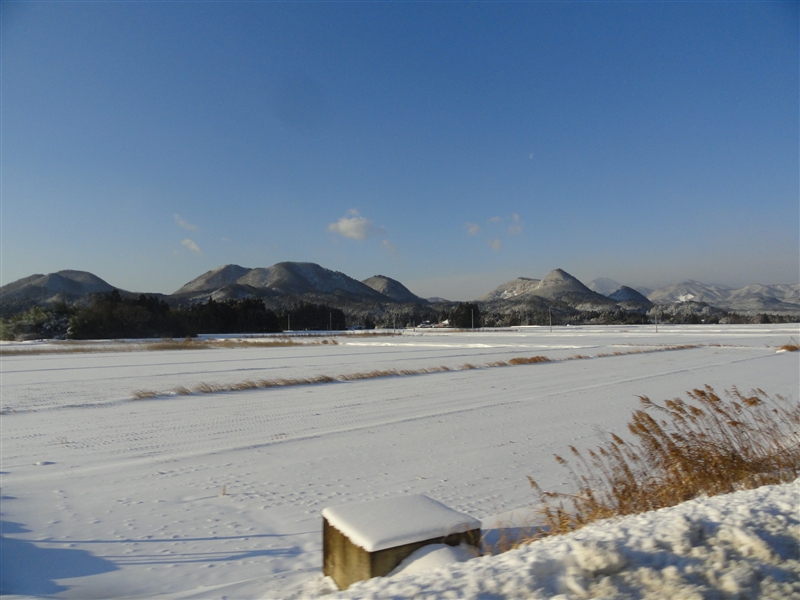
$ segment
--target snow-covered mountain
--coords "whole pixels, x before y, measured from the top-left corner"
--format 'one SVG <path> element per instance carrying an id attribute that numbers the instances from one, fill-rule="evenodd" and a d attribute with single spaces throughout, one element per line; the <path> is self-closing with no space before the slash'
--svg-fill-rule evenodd
<path id="1" fill-rule="evenodd" d="M 63 270 L 45 275 L 41 274 L 35 274 L 0 287 L 0 298 L 4 304 L 27 301 L 38 304 L 49 305 L 59 301 L 71 302 L 93 293 L 102 292 L 109 292 L 118 289 L 90 272 L 71 270 Z"/>
<path id="2" fill-rule="evenodd" d="M 608 296 L 613 292 L 621 288 L 622 284 L 613 279 L 605 277 L 600 277 L 594 279 L 586 284 L 587 287 L 592 290 L 603 295 Z"/>
<path id="3" fill-rule="evenodd" d="M 657 289 L 648 295 L 648 299 L 655 303 L 660 304 L 691 301 L 713 304 L 727 298 L 730 294 L 731 288 L 725 286 L 704 284 L 693 280 L 689 280 L 684 282 L 674 284 Z"/>
<path id="4" fill-rule="evenodd" d="M 619 289 L 608 295 L 608 297 L 619 302 L 635 302 L 650 305 L 653 303 L 648 298 L 640 293 L 636 290 L 627 286 L 621 286 Z"/>
<path id="5" fill-rule="evenodd" d="M 553 302 L 565 304 L 578 311 L 605 311 L 616 308 L 639 311 L 653 304 L 677 307 L 683 303 L 707 304 L 718 309 L 748 314 L 767 313 L 800 314 L 800 284 L 761 285 L 754 284 L 735 289 L 727 286 L 706 284 L 690 280 L 660 288 L 647 294 L 607 278 L 596 278 L 588 286 L 561 269 L 554 269 L 542 279 L 520 277 L 502 284 L 477 300 L 501 312 L 508 310 L 519 311 L 521 304 L 546 311 Z M 168 302 L 203 301 L 209 298 L 220 300 L 251 297 L 270 298 L 280 304 L 290 302 L 292 297 L 304 297 L 312 302 L 357 303 L 365 311 L 370 304 L 379 307 L 387 303 L 422 304 L 429 302 L 448 303 L 441 299 L 421 299 L 398 281 L 379 274 L 360 282 L 344 274 L 309 262 L 282 262 L 266 268 L 248 268 L 233 264 L 221 266 L 192 279 L 173 294 L 164 297 Z M 35 274 L 0 287 L 0 307 L 7 315 L 34 305 L 51 306 L 57 301 L 78 302 L 93 293 L 118 290 L 124 295 L 134 295 L 109 284 L 92 273 L 74 270 L 64 270 L 47 275 Z M 603 295 L 596 290 L 607 290 L 612 284 L 617 286 Z"/>
<path id="6" fill-rule="evenodd" d="M 589 310 L 597 308 L 614 306 L 614 301 L 590 289 L 576 278 L 562 269 L 554 269 L 541 280 L 521 277 L 505 283 L 478 300 L 482 302 L 495 302 L 507 300 L 523 301 L 534 298 L 550 301 L 562 301 L 582 310 Z"/>
<path id="7" fill-rule="evenodd" d="M 492 291 L 480 298 L 479 301 L 487 302 L 501 300 L 506 300 L 514 298 L 523 297 L 530 294 L 536 287 L 540 283 L 541 279 L 535 279 L 520 277 L 500 285 Z"/>
<path id="8" fill-rule="evenodd" d="M 228 264 L 209 271 L 187 283 L 174 293 L 176 295 L 210 291 L 215 290 L 236 283 L 238 279 L 247 274 L 251 269 L 232 264 Z"/>
<path id="9" fill-rule="evenodd" d="M 427 301 L 414 294 L 400 282 L 391 278 L 381 275 L 376 275 L 361 282 L 382 294 L 402 303 L 426 303 Z"/>
<path id="10" fill-rule="evenodd" d="M 209 296 L 216 297 L 224 293 L 236 292 L 233 296 L 252 295 L 264 295 L 258 292 L 283 295 L 326 294 L 344 294 L 355 298 L 379 301 L 392 301 L 389 297 L 362 283 L 340 272 L 330 270 L 314 263 L 298 262 L 281 262 L 270 267 L 249 269 L 235 265 L 228 265 L 209 271 L 180 288 L 174 295 L 189 298 Z"/>
<path id="11" fill-rule="evenodd" d="M 754 284 L 735 289 L 720 285 L 710 285 L 690 280 L 657 289 L 648 295 L 648 299 L 655 304 L 671 304 L 691 301 L 709 304 L 716 307 L 739 312 L 800 312 L 800 284 L 788 285 L 766 285 Z"/>

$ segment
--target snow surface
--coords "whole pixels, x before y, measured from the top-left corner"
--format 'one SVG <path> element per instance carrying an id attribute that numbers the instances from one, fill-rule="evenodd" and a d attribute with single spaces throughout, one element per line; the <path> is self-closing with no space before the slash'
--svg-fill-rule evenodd
<path id="1" fill-rule="evenodd" d="M 623 433 L 639 394 L 663 401 L 707 384 L 719 391 L 734 386 L 797 398 L 800 385 L 800 353 L 775 351 L 800 335 L 795 325 L 707 326 L 609 327 L 520 328 L 506 331 L 457 332 L 426 330 L 390 337 L 339 337 L 338 345 L 0 356 L 2 407 L 0 589 L 4 595 L 47 596 L 57 598 L 308 598 L 334 591 L 332 583 L 321 575 L 321 510 L 328 506 L 420 493 L 481 521 L 490 540 L 517 533 L 530 523 L 533 497 L 525 476 L 530 475 L 546 489 L 570 491 L 568 478 L 552 457 L 572 444 L 581 449 L 598 445 L 600 430 Z M 792 548 L 775 523 L 785 518 L 785 532 L 797 522 L 796 486 L 785 491 L 783 503 L 746 504 L 740 534 L 710 529 L 691 543 L 719 554 L 718 578 L 746 587 L 780 574 L 759 565 L 749 572 L 734 546 L 757 535 L 776 557 Z M 166 390 L 205 383 L 230 384 L 250 379 L 345 374 L 375 370 L 475 366 L 540 354 L 553 362 L 226 393 L 132 399 L 137 390 Z M 530 565 L 514 553 L 471 561 L 502 589 L 516 568 L 539 572 L 551 582 L 570 568 L 556 541 L 547 541 Z M 621 524 L 615 530 L 596 525 L 598 544 L 612 538 L 630 567 L 652 555 L 622 547 L 626 529 Z M 672 563 L 657 558 L 634 569 L 638 577 L 667 582 Z M 602 577 L 580 575 L 580 586 L 600 585 Z M 734 495 L 726 514 L 737 516 L 742 496 Z M 687 343 L 696 348 L 649 352 Z M 540 594 L 557 593 L 548 582 Z"/>
<path id="2" fill-rule="evenodd" d="M 596 598 L 676 598 L 701 600 L 705 598 L 800 598 L 800 479 L 792 483 L 695 500 L 671 508 L 593 524 L 569 535 L 542 540 L 496 556 L 468 559 L 468 555 L 433 547 L 412 557 L 428 568 L 416 568 L 413 560 L 390 576 L 356 583 L 335 598 L 344 598 Z"/>
<path id="3" fill-rule="evenodd" d="M 422 494 L 413 494 L 399 497 L 352 503 L 326 508 L 322 511 L 322 516 L 353 543 L 369 552 L 373 552 L 406 544 L 437 538 L 481 528 L 481 522 L 467 515 L 458 512 Z"/>
<path id="4" fill-rule="evenodd" d="M 451 546 L 444 544 L 430 544 L 420 548 L 410 555 L 388 575 L 393 576 L 400 574 L 410 575 L 447 567 L 453 564 L 465 562 L 478 556 L 478 552 L 475 547 L 464 544 L 457 546 Z"/>

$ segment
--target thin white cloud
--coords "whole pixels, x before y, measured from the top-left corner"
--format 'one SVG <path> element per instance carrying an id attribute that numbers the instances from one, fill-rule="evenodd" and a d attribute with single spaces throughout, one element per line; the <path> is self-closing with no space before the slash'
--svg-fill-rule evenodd
<path id="1" fill-rule="evenodd" d="M 489 240 L 489 244 L 492 249 L 496 251 L 501 251 L 503 247 L 502 243 L 500 239 L 495 239 L 490 241 Z"/>
<path id="2" fill-rule="evenodd" d="M 202 252 L 195 242 L 188 238 L 181 241 L 181 245 L 199 256 L 202 256 Z"/>
<path id="3" fill-rule="evenodd" d="M 381 243 L 382 247 L 387 251 L 392 254 L 397 254 L 397 248 L 395 244 L 388 239 L 384 239 Z"/>
<path id="4" fill-rule="evenodd" d="M 372 221 L 361 216 L 355 208 L 348 211 L 348 216 L 342 217 L 335 223 L 328 224 L 328 231 L 335 233 L 349 239 L 360 241 L 366 240 L 370 235 L 382 233 L 385 229 L 382 227 L 376 227 Z"/>
<path id="5" fill-rule="evenodd" d="M 188 230 L 193 231 L 197 230 L 197 225 L 191 224 L 186 221 L 182 219 L 180 215 L 176 213 L 174 217 L 178 226 L 184 229 Z"/>
<path id="6" fill-rule="evenodd" d="M 512 219 L 513 223 L 508 229 L 509 234 L 514 235 L 518 235 L 522 233 L 522 227 L 524 223 L 520 218 L 517 213 L 512 214 Z"/>
<path id="7" fill-rule="evenodd" d="M 465 225 L 466 230 L 468 235 L 476 235 L 480 230 L 480 226 L 476 224 L 468 222 Z"/>
<path id="8" fill-rule="evenodd" d="M 494 216 L 487 220 L 487 223 L 497 223 L 502 222 L 503 219 L 499 216 Z"/>

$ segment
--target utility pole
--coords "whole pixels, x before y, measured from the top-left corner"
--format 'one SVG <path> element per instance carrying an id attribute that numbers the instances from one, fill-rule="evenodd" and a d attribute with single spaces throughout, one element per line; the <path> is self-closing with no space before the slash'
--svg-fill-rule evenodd
<path id="1" fill-rule="evenodd" d="M 287 331 L 291 331 L 290 316 L 291 315 L 287 313 Z"/>
<path id="2" fill-rule="evenodd" d="M 552 334 L 552 316 L 551 307 L 548 307 L 549 319 L 549 329 Z"/>
<path id="3" fill-rule="evenodd" d="M 332 333 L 332 313 L 329 313 L 329 333 Z"/>
<path id="4" fill-rule="evenodd" d="M 474 329 L 474 309 L 471 309 L 472 327 L 473 331 Z"/>

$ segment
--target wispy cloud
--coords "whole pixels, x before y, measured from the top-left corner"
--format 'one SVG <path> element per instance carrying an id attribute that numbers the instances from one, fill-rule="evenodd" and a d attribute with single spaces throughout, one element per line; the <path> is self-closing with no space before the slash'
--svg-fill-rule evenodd
<path id="1" fill-rule="evenodd" d="M 504 242 L 508 236 L 522 235 L 523 231 L 524 222 L 518 213 L 514 213 L 505 217 L 497 215 L 488 218 L 483 226 L 471 222 L 467 222 L 464 227 L 468 235 L 475 236 L 482 232 L 481 237 L 492 250 L 499 252 L 503 250 Z"/>
<path id="2" fill-rule="evenodd" d="M 188 238 L 181 241 L 181 245 L 199 256 L 202 256 L 202 251 L 195 242 Z"/>
<path id="3" fill-rule="evenodd" d="M 197 230 L 197 225 L 189 223 L 183 219 L 177 212 L 174 216 L 175 220 L 179 227 L 188 230 L 193 231 Z"/>
<path id="4" fill-rule="evenodd" d="M 395 244 L 388 239 L 384 239 L 381 243 L 382 247 L 387 251 L 392 254 L 397 254 L 397 248 Z"/>
<path id="5" fill-rule="evenodd" d="M 348 212 L 348 216 L 341 217 L 337 222 L 328 224 L 328 231 L 335 233 L 349 239 L 360 241 L 366 240 L 370 235 L 383 233 L 384 227 L 376 227 L 372 221 L 360 215 L 356 209 L 352 209 Z"/>

